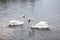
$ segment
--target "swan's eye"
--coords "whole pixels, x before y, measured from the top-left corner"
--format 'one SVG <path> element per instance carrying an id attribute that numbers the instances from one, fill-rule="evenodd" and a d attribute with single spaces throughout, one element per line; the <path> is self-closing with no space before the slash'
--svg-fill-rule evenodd
<path id="1" fill-rule="evenodd" d="M 30 22 L 30 20 L 27 21 Z"/>
<path id="2" fill-rule="evenodd" d="M 25 18 L 25 16 L 22 17 Z"/>
<path id="3" fill-rule="evenodd" d="M 25 15 L 21 15 L 21 18 L 25 18 Z"/>

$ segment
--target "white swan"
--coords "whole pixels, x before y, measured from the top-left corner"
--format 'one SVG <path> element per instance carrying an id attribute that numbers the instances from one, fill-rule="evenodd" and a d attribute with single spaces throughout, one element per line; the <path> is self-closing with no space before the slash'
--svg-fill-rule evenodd
<path id="1" fill-rule="evenodd" d="M 22 16 L 21 14 L 20 21 L 17 20 L 13 20 L 9 21 L 9 26 L 13 26 L 22 25 L 24 24 L 24 20 L 25 16 L 23 15 Z"/>
<path id="2" fill-rule="evenodd" d="M 33 28 L 45 29 L 49 29 L 49 26 L 47 22 L 43 21 L 41 21 L 33 25 L 34 24 L 30 22 L 32 21 L 35 22 L 34 20 L 36 19 L 30 19 L 29 18 L 28 23 L 32 24 L 30 27 Z"/>

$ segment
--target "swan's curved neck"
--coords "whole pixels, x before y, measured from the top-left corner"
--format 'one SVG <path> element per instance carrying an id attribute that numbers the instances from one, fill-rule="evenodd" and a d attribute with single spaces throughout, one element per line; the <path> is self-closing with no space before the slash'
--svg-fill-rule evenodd
<path id="1" fill-rule="evenodd" d="M 30 26 L 31 26 L 35 25 L 36 21 L 34 20 L 29 20 L 30 22 L 29 21 Z"/>
<path id="2" fill-rule="evenodd" d="M 24 18 L 20 18 L 20 21 L 23 22 L 24 22 Z"/>

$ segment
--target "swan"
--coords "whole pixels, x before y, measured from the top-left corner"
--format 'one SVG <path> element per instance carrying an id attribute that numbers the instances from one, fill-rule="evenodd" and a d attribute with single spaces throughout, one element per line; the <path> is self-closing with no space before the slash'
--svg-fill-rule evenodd
<path id="1" fill-rule="evenodd" d="M 22 25 L 24 24 L 24 20 L 25 16 L 23 15 L 21 15 L 20 20 L 21 21 L 15 20 L 14 20 L 9 21 L 8 25 L 9 23 L 9 26 L 13 26 Z"/>
<path id="2" fill-rule="evenodd" d="M 32 20 L 31 17 L 28 21 L 28 24 L 29 22 L 31 26 L 29 27 L 33 28 L 44 29 L 49 29 L 49 26 L 47 22 L 45 21 L 41 21 L 35 24 L 34 21 L 35 23 L 35 19 L 33 18 Z"/>

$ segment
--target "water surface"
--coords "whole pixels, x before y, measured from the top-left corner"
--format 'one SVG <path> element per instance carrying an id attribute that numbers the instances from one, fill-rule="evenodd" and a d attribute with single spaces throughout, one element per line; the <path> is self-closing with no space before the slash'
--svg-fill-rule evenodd
<path id="1" fill-rule="evenodd" d="M 60 0 L 14 0 L 16 1 L 12 0 L 14 1 L 11 0 L 9 1 L 5 2 L 7 3 L 2 3 L 0 2 L 1 3 L 0 6 L 0 40 L 60 40 L 60 30 L 59 32 L 60 28 Z M 30 16 L 35 18 L 36 19 L 36 23 L 42 20 L 47 21 L 50 26 L 51 24 L 51 28 L 50 29 L 52 30 L 39 30 L 35 29 L 35 33 L 34 31 L 33 33 L 29 27 L 28 22 L 27 24 L 27 19 L 24 20 L 26 21 L 24 25 L 23 24 L 23 28 L 20 26 L 12 27 L 8 27 L 8 22 L 11 20 L 15 19 L 16 20 L 21 20 L 19 18 L 21 14 L 22 16 L 22 14 L 26 16 L 26 17 Z"/>

